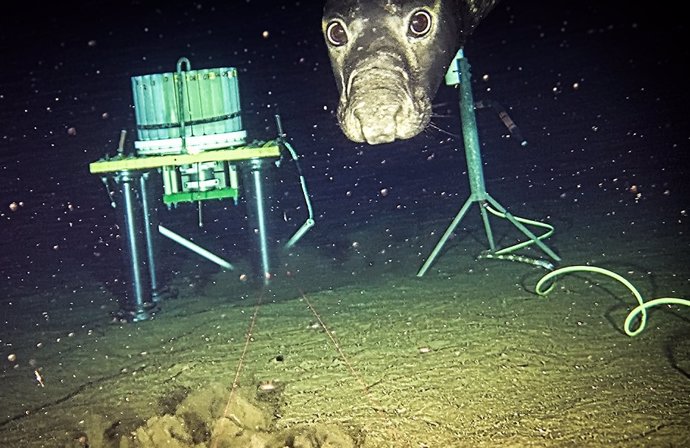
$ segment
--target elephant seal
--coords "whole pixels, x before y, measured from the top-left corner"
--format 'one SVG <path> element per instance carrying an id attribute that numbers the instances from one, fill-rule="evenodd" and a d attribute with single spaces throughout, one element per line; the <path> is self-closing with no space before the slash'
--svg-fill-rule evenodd
<path id="1" fill-rule="evenodd" d="M 431 102 L 452 59 L 483 17 L 491 10 L 498 0 L 327 0 L 324 9 L 322 27 L 340 96 L 338 111 L 338 121 L 346 137 L 355 142 L 366 142 L 373 145 L 414 137 L 428 125 L 431 115 Z"/>

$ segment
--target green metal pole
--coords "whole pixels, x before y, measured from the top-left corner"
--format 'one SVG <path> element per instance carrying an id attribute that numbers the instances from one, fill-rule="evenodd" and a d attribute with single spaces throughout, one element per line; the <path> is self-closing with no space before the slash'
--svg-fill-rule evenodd
<path id="1" fill-rule="evenodd" d="M 475 106 L 471 83 L 471 68 L 461 49 L 455 59 L 457 69 L 460 76 L 460 110 L 462 129 L 471 194 L 470 199 L 477 202 L 487 201 L 488 195 L 485 185 L 479 140 L 476 121 Z M 489 219 L 485 209 L 481 207 L 480 209 L 482 220 L 491 251 L 495 250 L 495 244 Z"/>
<path id="2" fill-rule="evenodd" d="M 471 83 L 471 78 L 470 65 L 461 50 L 455 60 L 460 76 L 460 110 L 462 129 L 471 194 L 471 199 L 478 201 L 485 200 L 487 195 L 485 187 L 479 142 Z"/>

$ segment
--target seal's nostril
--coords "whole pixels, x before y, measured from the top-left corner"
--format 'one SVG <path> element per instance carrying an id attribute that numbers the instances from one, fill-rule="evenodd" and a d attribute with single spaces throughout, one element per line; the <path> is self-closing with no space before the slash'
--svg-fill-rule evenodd
<path id="1" fill-rule="evenodd" d="M 354 111 L 354 116 L 357 121 L 358 127 L 365 141 L 372 145 L 377 144 L 393 142 L 396 138 L 402 107 L 396 104 L 382 105 L 374 109 L 360 108 Z"/>

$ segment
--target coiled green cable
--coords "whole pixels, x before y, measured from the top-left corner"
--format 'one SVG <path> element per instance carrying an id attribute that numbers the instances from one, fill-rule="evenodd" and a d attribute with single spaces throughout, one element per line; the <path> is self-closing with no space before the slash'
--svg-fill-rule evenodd
<path id="1" fill-rule="evenodd" d="M 628 336 L 635 336 L 644 330 L 647 320 L 647 309 L 661 305 L 679 305 L 690 306 L 690 300 L 678 298 L 658 298 L 645 302 L 637 289 L 626 279 L 616 273 L 602 268 L 591 266 L 577 265 L 579 266 L 569 266 L 557 269 L 543 276 L 537 283 L 535 290 L 538 295 L 545 296 L 554 288 L 555 283 L 553 282 L 545 288 L 545 284 L 556 277 L 569 273 L 576 272 L 591 272 L 605 275 L 618 281 L 628 288 L 638 302 L 637 306 L 631 310 L 626 319 L 624 325 L 624 330 Z M 632 323 L 639 313 L 640 321 L 637 329 L 631 330 Z"/>

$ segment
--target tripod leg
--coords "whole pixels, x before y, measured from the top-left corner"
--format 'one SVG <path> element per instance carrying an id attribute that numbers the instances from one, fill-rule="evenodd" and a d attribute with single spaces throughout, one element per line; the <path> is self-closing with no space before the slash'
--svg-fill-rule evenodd
<path id="1" fill-rule="evenodd" d="M 491 252 L 495 251 L 496 248 L 490 223 L 487 211 L 486 211 L 485 207 L 480 204 L 480 210 L 485 230 L 489 244 Z"/>
<path id="2" fill-rule="evenodd" d="M 537 238 L 537 236 L 521 223 L 515 219 L 515 217 L 511 214 L 494 199 L 490 195 L 486 194 L 486 199 L 490 204 L 500 212 L 519 230 L 531 240 L 543 251 L 555 261 L 559 261 L 562 259 L 547 246 L 543 242 Z"/>
<path id="3" fill-rule="evenodd" d="M 434 248 L 432 252 L 418 272 L 416 277 L 422 277 L 428 269 L 440 252 L 443 246 L 469 209 L 469 208 L 474 201 L 470 196 L 461 209 L 455 217 L 439 241 Z"/>

